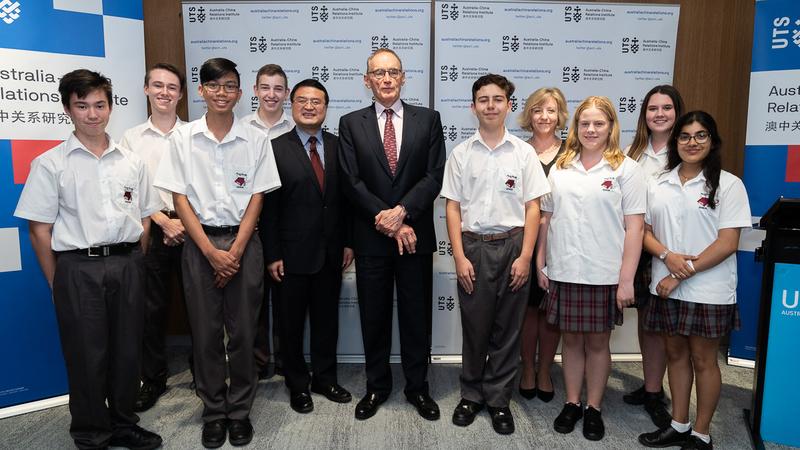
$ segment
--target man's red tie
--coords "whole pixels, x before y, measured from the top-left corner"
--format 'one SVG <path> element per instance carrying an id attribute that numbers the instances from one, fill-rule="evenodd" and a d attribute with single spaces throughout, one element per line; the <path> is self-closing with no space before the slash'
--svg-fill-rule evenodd
<path id="1" fill-rule="evenodd" d="M 397 163 L 397 146 L 395 130 L 392 120 L 393 110 L 391 109 L 385 109 L 386 119 L 384 130 L 384 149 L 392 176 L 395 175 Z"/>
<path id="2" fill-rule="evenodd" d="M 317 150 L 317 139 L 315 136 L 311 136 L 308 141 L 309 143 L 309 149 L 311 165 L 314 172 L 319 183 L 320 189 L 324 191 L 324 171 L 319 154 Z"/>

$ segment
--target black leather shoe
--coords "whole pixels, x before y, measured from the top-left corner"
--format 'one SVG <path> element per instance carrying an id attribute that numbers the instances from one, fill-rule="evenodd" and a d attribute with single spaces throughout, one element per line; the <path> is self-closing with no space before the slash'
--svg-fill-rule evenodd
<path id="1" fill-rule="evenodd" d="M 554 421 L 554 430 L 564 434 L 571 433 L 574 429 L 575 425 L 581 418 L 583 413 L 581 406 L 571 403 L 566 403 L 561 412 Z"/>
<path id="2" fill-rule="evenodd" d="M 299 413 L 304 414 L 312 412 L 314 408 L 313 401 L 309 392 L 308 391 L 290 392 L 290 405 L 293 410 Z"/>
<path id="3" fill-rule="evenodd" d="M 514 420 L 510 410 L 508 407 L 502 407 L 498 408 L 492 407 L 487 407 L 488 410 L 491 416 L 492 425 L 495 432 L 499 434 L 505 435 L 513 433 L 515 430 Z"/>
<path id="4" fill-rule="evenodd" d="M 623 395 L 623 401 L 628 404 L 635 405 L 644 405 L 646 398 L 646 394 L 655 395 L 659 400 L 663 399 L 665 395 L 663 389 L 656 393 L 647 393 L 644 385 L 639 388 L 627 394 Z"/>
<path id="5" fill-rule="evenodd" d="M 438 406 L 428 393 L 424 392 L 413 394 L 407 394 L 407 399 L 417 410 L 420 416 L 427 420 L 438 420 L 440 417 L 440 411 Z"/>
<path id="6" fill-rule="evenodd" d="M 548 391 L 546 391 L 539 389 L 537 394 L 540 400 L 541 400 L 546 403 L 549 403 L 554 397 L 554 390 Z M 550 381 L 552 387 L 553 386 L 552 377 L 550 377 Z"/>
<path id="7" fill-rule="evenodd" d="M 529 389 L 522 388 L 521 384 L 518 388 L 519 393 L 522 397 L 527 399 L 530 400 L 536 397 L 537 395 L 537 389 L 536 387 Z"/>
<path id="8" fill-rule="evenodd" d="M 145 382 L 140 386 L 134 408 L 134 412 L 143 412 L 151 408 L 156 403 L 158 399 L 166 390 L 166 383 L 158 382 L 154 383 L 150 382 Z"/>
<path id="9" fill-rule="evenodd" d="M 311 392 L 323 395 L 329 400 L 338 403 L 349 403 L 352 399 L 351 393 L 341 386 L 335 383 L 327 385 L 321 386 L 313 384 L 311 386 Z"/>
<path id="10" fill-rule="evenodd" d="M 483 409 L 483 405 L 472 401 L 468 400 L 462 398 L 458 405 L 456 407 L 453 414 L 452 423 L 458 426 L 468 426 L 473 422 L 477 414 Z"/>
<path id="11" fill-rule="evenodd" d="M 158 435 L 135 425 L 131 427 L 120 428 L 115 430 L 109 442 L 109 446 L 116 447 L 123 447 L 135 450 L 143 450 L 156 449 L 162 445 L 162 438 Z"/>
<path id="12" fill-rule="evenodd" d="M 387 397 L 374 393 L 369 392 L 357 403 L 355 411 L 355 418 L 359 420 L 365 420 L 375 415 L 380 405 L 386 401 Z"/>
<path id="13" fill-rule="evenodd" d="M 691 434 L 691 430 L 687 430 L 686 432 L 679 432 L 671 426 L 667 426 L 656 431 L 639 435 L 638 439 L 641 444 L 647 447 L 656 448 L 661 448 L 677 446 L 683 446 Z"/>
<path id="14" fill-rule="evenodd" d="M 225 443 L 228 426 L 228 422 L 227 419 L 219 419 L 208 422 L 203 425 L 202 434 L 202 445 L 206 448 L 216 448 L 220 447 Z"/>
<path id="15" fill-rule="evenodd" d="M 660 429 L 662 429 L 670 426 L 672 418 L 671 415 L 667 410 L 663 401 L 657 398 L 657 394 L 647 393 L 646 396 L 649 397 L 645 400 L 644 407 L 645 411 L 648 413 L 653 423 Z"/>
<path id="16" fill-rule="evenodd" d="M 601 414 L 601 412 L 591 406 L 588 406 L 584 412 L 583 421 L 583 434 L 586 439 L 593 441 L 599 441 L 604 437 L 605 429 Z"/>
<path id="17" fill-rule="evenodd" d="M 253 435 L 253 428 L 249 419 L 243 419 L 241 420 L 230 420 L 228 434 L 229 432 L 229 441 L 232 446 L 244 446 L 251 442 Z"/>
<path id="18" fill-rule="evenodd" d="M 708 443 L 703 442 L 698 436 L 690 435 L 687 439 L 685 444 L 681 448 L 681 450 L 713 450 L 713 439 Z"/>

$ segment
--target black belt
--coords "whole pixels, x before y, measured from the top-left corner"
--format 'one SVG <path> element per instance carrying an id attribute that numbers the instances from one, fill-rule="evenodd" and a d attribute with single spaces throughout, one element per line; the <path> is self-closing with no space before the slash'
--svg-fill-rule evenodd
<path id="1" fill-rule="evenodd" d="M 176 211 L 172 210 L 165 209 L 160 211 L 170 219 L 179 219 L 179 217 Z"/>
<path id="2" fill-rule="evenodd" d="M 225 235 L 230 235 L 237 234 L 239 229 L 239 225 L 231 226 L 218 226 L 201 225 L 206 235 L 216 236 Z"/>
<path id="3" fill-rule="evenodd" d="M 132 250 L 140 245 L 139 241 L 131 243 L 122 243 L 103 246 L 94 247 L 57 252 L 58 253 L 71 253 L 83 255 L 91 257 L 105 257 L 115 255 L 129 254 Z"/>
<path id="4" fill-rule="evenodd" d="M 506 232 L 493 234 L 480 234 L 469 231 L 463 231 L 462 234 L 473 239 L 478 240 L 485 242 L 500 240 L 506 239 L 520 233 L 524 231 L 524 227 L 516 227 Z"/>

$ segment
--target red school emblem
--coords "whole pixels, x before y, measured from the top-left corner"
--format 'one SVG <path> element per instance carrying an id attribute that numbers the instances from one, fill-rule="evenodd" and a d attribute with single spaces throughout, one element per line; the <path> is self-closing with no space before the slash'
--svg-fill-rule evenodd
<path id="1" fill-rule="evenodd" d="M 702 195 L 697 201 L 698 204 L 702 207 L 707 207 L 709 202 L 707 195 Z"/>
<path id="2" fill-rule="evenodd" d="M 244 187 L 246 184 L 246 178 L 242 176 L 238 176 L 234 181 L 235 184 L 240 187 Z"/>
<path id="3" fill-rule="evenodd" d="M 510 189 L 514 189 L 515 185 L 515 181 L 513 178 L 509 178 L 505 183 L 506 187 Z"/>
<path id="4" fill-rule="evenodd" d="M 601 188 L 602 186 L 603 190 L 611 190 L 613 187 L 613 180 L 611 179 L 605 179 L 601 184 Z"/>
<path id="5" fill-rule="evenodd" d="M 132 190 L 127 188 L 126 187 L 123 194 L 123 198 L 126 203 L 131 203 L 132 201 Z"/>

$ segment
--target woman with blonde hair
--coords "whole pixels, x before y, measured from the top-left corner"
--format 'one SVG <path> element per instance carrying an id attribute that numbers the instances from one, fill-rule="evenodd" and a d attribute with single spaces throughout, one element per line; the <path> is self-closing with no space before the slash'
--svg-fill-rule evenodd
<path id="1" fill-rule="evenodd" d="M 561 433 L 570 433 L 583 416 L 583 436 L 590 440 L 601 440 L 606 432 L 601 415 L 601 405 L 611 366 L 609 341 L 611 330 L 622 322 L 622 309 L 634 303 L 633 279 L 640 255 L 643 235 L 643 217 L 646 207 L 646 180 L 636 162 L 625 156 L 619 146 L 620 126 L 614 107 L 608 98 L 592 96 L 584 100 L 575 111 L 564 151 L 549 174 L 552 192 L 543 199 L 541 207 L 543 218 L 539 233 L 540 251 L 536 254 L 537 274 L 540 287 L 548 291 L 542 306 L 546 313 L 548 323 L 558 326 L 563 336 L 562 351 L 566 404 L 554 422 L 554 429 Z M 587 391 L 585 409 L 580 397 L 585 375 Z"/>
<path id="2" fill-rule="evenodd" d="M 524 398 L 531 399 L 537 396 L 544 402 L 553 400 L 554 392 L 550 371 L 560 338 L 560 333 L 557 328 L 546 323 L 544 312 L 539 307 L 546 292 L 534 282 L 531 287 L 522 333 L 521 348 L 522 370 L 519 385 L 519 392 Z M 565 97 L 558 88 L 540 88 L 531 94 L 526 101 L 524 109 L 519 118 L 521 128 L 533 134 L 527 142 L 532 146 L 537 155 L 546 175 L 564 150 L 565 143 L 560 136 L 561 132 L 567 125 L 568 113 Z M 538 347 L 539 370 L 534 369 Z"/>
<path id="3" fill-rule="evenodd" d="M 654 424 L 659 428 L 667 426 L 671 419 L 664 402 L 663 379 L 666 369 L 666 351 L 663 337 L 658 333 L 648 331 L 643 328 L 643 320 L 650 306 L 650 283 L 651 259 L 649 254 L 642 253 L 634 279 L 635 306 L 638 314 L 638 337 L 642 358 L 644 384 L 637 389 L 623 396 L 623 402 L 634 405 L 642 405 Z M 638 162 L 644 173 L 649 179 L 654 179 L 664 172 L 667 161 L 667 141 L 677 118 L 681 116 L 684 107 L 681 96 L 677 89 L 669 85 L 654 86 L 645 96 L 640 112 L 635 136 L 632 143 L 626 150 L 627 155 Z"/>

